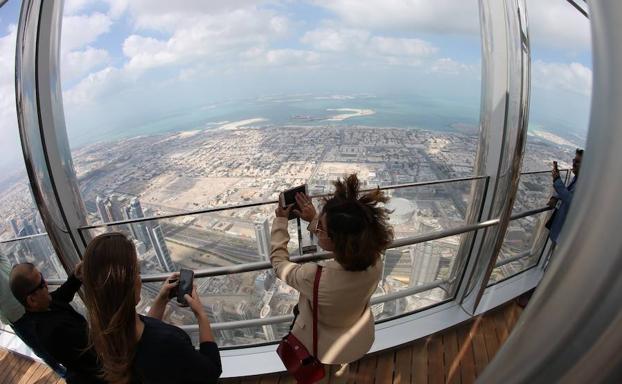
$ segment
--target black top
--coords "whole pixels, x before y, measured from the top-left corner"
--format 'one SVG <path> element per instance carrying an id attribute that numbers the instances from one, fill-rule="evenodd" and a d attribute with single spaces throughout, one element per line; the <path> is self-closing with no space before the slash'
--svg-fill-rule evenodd
<path id="1" fill-rule="evenodd" d="M 222 371 L 221 362 L 217 344 L 213 342 L 204 342 L 200 344 L 200 351 L 196 350 L 192 344 L 189 335 L 179 328 L 150 317 L 140 316 L 144 324 L 144 330 L 137 346 L 133 369 L 135 383 L 165 383 L 169 384 L 180 383 L 216 383 Z"/>
<path id="2" fill-rule="evenodd" d="M 35 335 L 42 348 L 67 368 L 66 382 L 71 384 L 78 383 L 104 383 L 96 376 L 101 372 L 94 350 L 88 347 L 88 327 L 86 319 L 69 304 L 82 284 L 73 274 L 58 289 L 51 293 L 52 300 L 48 311 L 38 312 L 26 312 L 19 321 L 31 324 Z"/>

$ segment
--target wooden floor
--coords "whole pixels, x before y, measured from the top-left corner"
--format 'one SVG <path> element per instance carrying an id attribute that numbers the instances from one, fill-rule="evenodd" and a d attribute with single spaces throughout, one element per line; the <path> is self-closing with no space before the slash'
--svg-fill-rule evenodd
<path id="1" fill-rule="evenodd" d="M 321 383 L 385 384 L 426 383 L 472 383 L 494 356 L 502 343 L 505 341 L 523 309 L 512 301 L 479 317 L 450 329 L 413 342 L 401 347 L 371 355 L 351 364 L 343 375 L 337 378 L 333 367 Z M 26 384 L 65 383 L 46 366 L 25 357 L 0 349 L 0 384 L 11 383 Z M 293 379 L 285 374 L 277 374 L 237 379 L 224 379 L 222 383 L 233 384 L 273 384 L 296 383 Z"/>

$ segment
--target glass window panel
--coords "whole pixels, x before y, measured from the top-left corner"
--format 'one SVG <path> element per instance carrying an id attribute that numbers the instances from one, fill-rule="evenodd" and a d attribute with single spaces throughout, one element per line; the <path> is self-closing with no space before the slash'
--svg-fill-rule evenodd
<path id="1" fill-rule="evenodd" d="M 131 2 L 122 7 L 115 3 L 68 0 L 64 9 L 61 51 L 61 72 L 68 134 L 81 191 L 92 223 L 101 222 L 96 200 L 111 199 L 114 194 L 137 199 L 154 214 L 185 212 L 201 208 L 275 199 L 278 191 L 307 181 L 313 194 L 329 192 L 331 181 L 349 172 L 357 172 L 366 185 L 387 185 L 472 175 L 480 107 L 480 45 L 477 0 L 455 2 L 449 7 L 431 7 L 429 19 L 413 4 L 403 4 L 406 9 L 391 10 L 383 3 L 363 2 L 351 13 L 343 2 L 243 2 L 217 6 L 177 3 L 154 7 Z M 365 18 L 378 14 L 374 23 Z"/>
<path id="2" fill-rule="evenodd" d="M 537 264 L 541 255 L 543 249 L 544 243 L 539 244 L 537 241 L 539 232 L 547 230 L 544 226 L 550 215 L 549 211 L 511 221 L 508 227 L 501 250 L 496 263 L 497 266 L 492 271 L 488 284 L 490 285 L 513 276 L 528 269 Z"/>
<path id="3" fill-rule="evenodd" d="M 66 275 L 46 235 L 30 237 L 30 236 L 45 233 L 45 229 L 35 205 L 29 186 L 22 153 L 17 120 L 15 94 L 15 48 L 21 1 L 11 0 L 0 7 L 0 219 L 0 251 L 12 264 L 27 261 L 35 263 L 49 278 L 60 278 Z M 27 238 L 17 241 L 6 241 L 22 238 Z"/>
<path id="4" fill-rule="evenodd" d="M 532 63 L 531 76 L 531 91 L 529 121 L 529 129 L 523 163 L 523 171 L 536 171 L 552 169 L 552 161 L 558 161 L 560 168 L 570 168 L 575 148 L 584 148 L 587 135 L 591 96 L 592 70 L 592 53 L 589 20 L 564 1 L 551 1 L 527 0 Z"/>

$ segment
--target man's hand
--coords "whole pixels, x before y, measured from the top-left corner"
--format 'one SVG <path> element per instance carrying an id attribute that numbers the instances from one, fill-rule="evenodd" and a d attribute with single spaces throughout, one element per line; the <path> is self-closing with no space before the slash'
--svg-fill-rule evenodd
<path id="1" fill-rule="evenodd" d="M 294 209 L 292 212 L 302 219 L 310 223 L 316 215 L 316 210 L 312 203 L 310 198 L 306 194 L 298 192 L 300 193 L 296 193 L 295 197 L 298 207 L 300 207 L 300 210 Z"/>
<path id="2" fill-rule="evenodd" d="M 171 274 L 161 287 L 158 295 L 157 300 L 163 300 L 167 302 L 170 300 L 175 289 L 177 289 L 179 282 L 179 272 L 174 272 L 176 273 Z"/>
<path id="3" fill-rule="evenodd" d="M 293 207 L 293 204 L 291 204 L 286 208 L 285 209 L 281 207 L 280 203 L 277 203 L 277 207 L 275 211 L 275 212 L 276 217 L 281 217 L 288 218 L 291 211 Z"/>
<path id="4" fill-rule="evenodd" d="M 74 270 L 74 276 L 79 280 L 82 282 L 83 280 L 83 263 L 81 260 L 76 266 Z"/>
<path id="5" fill-rule="evenodd" d="M 207 317 L 203 306 L 200 300 L 200 298 L 196 290 L 196 285 L 193 285 L 192 296 L 188 294 L 185 294 L 184 297 L 188 304 L 191 309 L 197 318 Z"/>
<path id="6" fill-rule="evenodd" d="M 554 181 L 559 178 L 560 178 L 560 173 L 556 162 L 554 162 L 553 170 L 552 171 L 552 175 L 553 181 Z"/>

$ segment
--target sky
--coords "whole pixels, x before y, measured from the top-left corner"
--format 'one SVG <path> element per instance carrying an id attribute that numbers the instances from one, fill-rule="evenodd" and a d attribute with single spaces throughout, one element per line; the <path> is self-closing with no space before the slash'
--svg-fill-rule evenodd
<path id="1" fill-rule="evenodd" d="M 64 106 L 70 143 L 74 147 L 85 142 L 93 130 L 125 129 L 177 111 L 223 101 L 279 94 L 312 93 L 333 93 L 412 94 L 466 101 L 479 98 L 481 63 L 478 8 L 476 0 L 281 0 L 261 1 L 239 0 L 65 0 L 61 42 L 61 74 Z M 532 121 L 552 121 L 573 129 L 587 126 L 592 75 L 589 25 L 587 20 L 563 0 L 527 0 L 532 49 Z M 23 168 L 15 111 L 14 92 L 14 61 L 16 30 L 20 4 L 19 0 L 10 0 L 0 11 L 0 170 Z"/>

